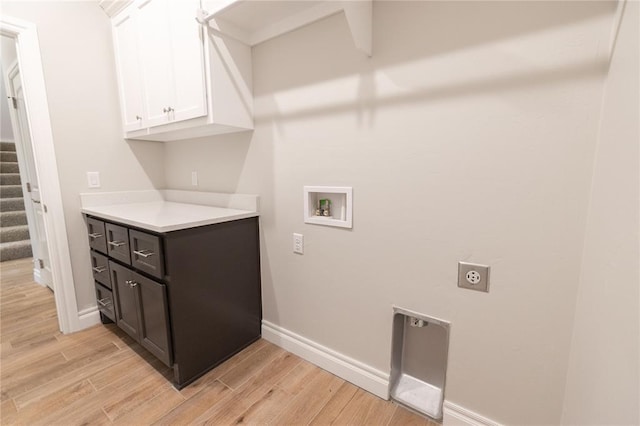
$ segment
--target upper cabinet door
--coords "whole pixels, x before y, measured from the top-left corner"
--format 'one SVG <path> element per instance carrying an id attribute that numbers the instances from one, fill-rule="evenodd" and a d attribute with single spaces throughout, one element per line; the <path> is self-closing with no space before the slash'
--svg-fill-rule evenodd
<path id="1" fill-rule="evenodd" d="M 121 103 L 123 126 L 125 132 L 139 130 L 146 127 L 142 96 L 142 82 L 140 66 L 138 55 L 138 33 L 135 9 L 129 9 L 118 16 L 113 22 L 113 34 L 117 74 L 119 82 L 119 91 Z"/>
<path id="2" fill-rule="evenodd" d="M 207 115 L 206 83 L 205 78 L 204 47 L 202 29 L 194 18 L 197 10 L 200 6 L 200 0 L 183 0 L 179 1 L 169 1 L 169 18 L 170 22 L 173 64 L 173 74 L 175 85 L 175 103 L 173 115 L 174 122 Z"/>
<path id="3" fill-rule="evenodd" d="M 169 9 L 167 0 L 147 0 L 137 4 L 140 40 L 140 57 L 144 89 L 144 104 L 146 112 L 146 127 L 164 124 L 172 121 L 175 107 L 171 105 L 174 98 L 173 66 L 171 33 L 169 26 Z"/>

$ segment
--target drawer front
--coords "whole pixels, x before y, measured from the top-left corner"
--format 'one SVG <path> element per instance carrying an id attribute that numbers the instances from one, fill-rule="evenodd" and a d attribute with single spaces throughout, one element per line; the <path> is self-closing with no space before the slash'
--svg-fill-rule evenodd
<path id="1" fill-rule="evenodd" d="M 135 230 L 129 230 L 131 253 L 131 265 L 140 270 L 162 279 L 164 274 L 164 262 L 161 241 L 159 237 Z"/>
<path id="2" fill-rule="evenodd" d="M 117 259 L 125 263 L 130 264 L 130 254 L 128 233 L 127 228 L 109 223 L 108 222 L 105 226 L 107 241 L 106 241 L 108 253 L 110 257 Z"/>
<path id="3" fill-rule="evenodd" d="M 111 284 L 109 274 L 108 260 L 106 256 L 100 254 L 92 250 L 90 254 L 91 258 L 92 270 L 94 279 L 102 284 L 111 290 Z"/>
<path id="4" fill-rule="evenodd" d="M 92 249 L 99 251 L 103 253 L 107 253 L 107 249 L 105 227 L 105 223 L 99 220 L 87 217 L 87 224 L 89 239 L 89 244 Z"/>
<path id="5" fill-rule="evenodd" d="M 113 295 L 112 291 L 106 288 L 100 284 L 96 282 L 95 287 L 98 308 L 100 312 L 110 319 L 115 322 L 116 318 L 114 308 L 114 304 Z"/>

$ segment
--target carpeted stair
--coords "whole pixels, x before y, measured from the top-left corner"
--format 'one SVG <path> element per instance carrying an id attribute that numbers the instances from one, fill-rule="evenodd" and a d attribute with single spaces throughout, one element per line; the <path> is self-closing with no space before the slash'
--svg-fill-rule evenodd
<path id="1" fill-rule="evenodd" d="M 0 142 L 0 261 L 4 261 L 23 258 L 32 256 L 31 244 L 29 236 L 22 189 L 17 160 L 15 144 L 6 142 Z"/>

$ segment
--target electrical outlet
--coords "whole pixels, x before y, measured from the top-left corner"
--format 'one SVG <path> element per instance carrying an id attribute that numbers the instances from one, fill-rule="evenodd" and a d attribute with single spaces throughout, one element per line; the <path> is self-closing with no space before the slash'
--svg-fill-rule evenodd
<path id="1" fill-rule="evenodd" d="M 464 262 L 458 262 L 458 287 L 463 288 L 486 292 L 489 292 L 489 275 L 490 267 L 486 265 L 475 264 Z"/>
<path id="2" fill-rule="evenodd" d="M 99 172 L 87 172 L 88 186 L 90 188 L 100 188 L 100 177 Z"/>
<path id="3" fill-rule="evenodd" d="M 296 253 L 300 254 L 304 254 L 304 236 L 301 234 L 294 233 L 293 236 L 293 252 Z"/>
<path id="4" fill-rule="evenodd" d="M 198 176 L 197 171 L 192 171 L 191 176 L 191 180 L 192 186 L 198 186 Z"/>

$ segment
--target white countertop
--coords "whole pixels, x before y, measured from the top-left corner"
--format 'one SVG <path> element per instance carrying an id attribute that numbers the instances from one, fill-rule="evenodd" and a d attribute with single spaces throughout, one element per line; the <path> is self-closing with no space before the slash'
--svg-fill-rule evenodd
<path id="1" fill-rule="evenodd" d="M 166 201 L 154 201 L 150 202 L 116 204 L 97 206 L 86 206 L 82 208 L 82 213 L 160 233 L 185 229 L 235 220 L 259 216 L 258 212 L 254 211 Z"/>

